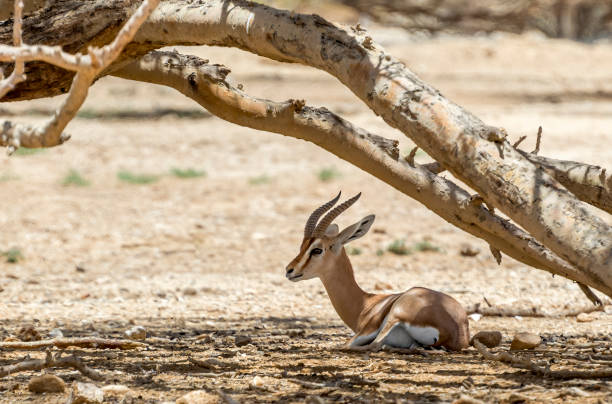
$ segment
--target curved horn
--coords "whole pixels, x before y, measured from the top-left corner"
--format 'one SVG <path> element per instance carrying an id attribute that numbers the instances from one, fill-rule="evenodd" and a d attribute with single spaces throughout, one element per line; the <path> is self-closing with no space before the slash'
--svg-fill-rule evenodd
<path id="1" fill-rule="evenodd" d="M 321 216 L 335 205 L 339 199 L 341 195 L 341 190 L 338 195 L 334 198 L 328 202 L 324 204 L 315 210 L 309 217 L 305 226 L 304 233 L 304 239 L 311 237 L 315 229 L 318 220 Z"/>
<path id="2" fill-rule="evenodd" d="M 346 210 L 360 198 L 361 192 L 355 196 L 349 199 L 336 207 L 327 214 L 318 224 L 313 232 L 312 237 L 319 237 L 323 235 L 329 226 L 333 221 L 339 215 Z"/>

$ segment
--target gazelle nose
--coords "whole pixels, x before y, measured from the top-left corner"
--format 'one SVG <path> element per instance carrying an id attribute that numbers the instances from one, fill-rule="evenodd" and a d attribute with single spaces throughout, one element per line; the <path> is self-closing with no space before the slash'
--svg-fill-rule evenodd
<path id="1" fill-rule="evenodd" d="M 287 270 L 287 274 L 290 274 L 295 270 L 292 268 Z"/>

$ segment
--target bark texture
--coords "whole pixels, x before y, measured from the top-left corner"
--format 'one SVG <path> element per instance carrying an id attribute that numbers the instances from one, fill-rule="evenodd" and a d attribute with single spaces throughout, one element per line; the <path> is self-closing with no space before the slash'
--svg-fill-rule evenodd
<path id="1" fill-rule="evenodd" d="M 525 155 L 507 142 L 505 130 L 487 125 L 421 80 L 404 65 L 388 54 L 360 27 L 348 28 L 339 27 L 315 15 L 301 15 L 243 1 L 211 0 L 171 0 L 161 4 L 144 24 L 116 62 L 99 75 L 114 74 L 127 78 L 171 86 L 189 96 L 218 116 L 238 124 L 310 140 L 367 171 L 421 202 L 450 222 L 488 241 L 497 258 L 500 250 L 524 262 L 594 287 L 612 297 L 612 228 L 585 208 L 585 191 L 573 193 L 572 184 L 590 185 L 592 181 L 572 176 L 565 182 L 551 169 Z M 325 110 L 306 107 L 299 101 L 276 103 L 254 99 L 224 83 L 228 71 L 185 56 L 156 53 L 143 57 L 150 50 L 158 47 L 193 44 L 237 47 L 278 61 L 304 64 L 326 71 L 337 78 L 390 125 L 402 131 L 439 163 L 435 170 L 398 161 L 392 143 L 356 127 Z M 111 41 L 120 29 L 119 19 L 131 14 L 139 2 L 132 0 L 87 1 L 58 0 L 55 4 L 24 18 L 25 43 L 66 44 L 77 51 L 89 44 L 101 45 Z M 28 99 L 61 93 L 61 85 L 71 73 L 61 70 L 49 75 L 34 72 L 54 72 L 45 64 L 27 63 L 28 79 L 6 95 L 5 100 Z M 434 172 L 447 169 L 479 194 L 476 198 Z M 0 24 L 0 44 L 11 44 L 12 21 Z M 505 213 L 527 232 L 495 215 L 482 202 Z M 85 26 L 80 22 L 92 15 L 94 23 Z M 100 6 L 108 12 L 98 13 Z"/>

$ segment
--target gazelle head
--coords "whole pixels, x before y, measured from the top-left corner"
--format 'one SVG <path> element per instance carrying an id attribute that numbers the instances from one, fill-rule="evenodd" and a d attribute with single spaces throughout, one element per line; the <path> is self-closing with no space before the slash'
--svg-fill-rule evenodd
<path id="1" fill-rule="evenodd" d="M 341 231 L 336 224 L 332 224 L 333 220 L 359 199 L 361 193 L 330 210 L 338 201 L 340 197 L 340 192 L 335 198 L 319 207 L 311 214 L 306 223 L 303 240 L 298 255 L 286 266 L 286 277 L 290 280 L 295 282 L 322 276 L 335 269 L 337 261 L 344 252 L 344 244 L 359 238 L 365 235 L 374 221 L 375 215 L 369 215 Z M 320 217 L 328 210 L 329 212 L 319 221 Z"/>

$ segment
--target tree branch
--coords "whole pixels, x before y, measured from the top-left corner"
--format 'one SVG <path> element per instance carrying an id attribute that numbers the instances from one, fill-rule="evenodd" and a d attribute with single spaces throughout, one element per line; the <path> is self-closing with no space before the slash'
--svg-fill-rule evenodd
<path id="1" fill-rule="evenodd" d="M 54 355 L 49 352 L 47 352 L 45 359 L 27 359 L 12 365 L 7 365 L 0 368 L 0 377 L 3 377 L 20 372 L 27 371 L 32 371 L 55 367 L 62 368 L 74 368 L 87 377 L 94 380 L 101 380 L 105 377 L 99 372 L 86 366 L 80 359 L 75 356 L 65 357 L 61 357 L 61 353 Z"/>
<path id="2" fill-rule="evenodd" d="M 121 339 L 110 339 L 89 337 L 83 338 L 57 338 L 46 340 L 32 341 L 24 342 L 20 341 L 0 342 L 0 349 L 9 350 L 39 350 L 43 348 L 54 347 L 61 349 L 65 349 L 69 347 L 94 348 L 103 349 L 119 349 L 126 350 L 139 348 L 147 346 L 145 344 L 131 340 Z"/>
<path id="3" fill-rule="evenodd" d="M 9 121 L 5 121 L 0 129 L 0 146 L 7 146 L 9 154 L 21 146 L 30 148 L 55 146 L 61 144 L 70 137 L 62 133 L 67 124 L 73 119 L 87 96 L 88 90 L 96 76 L 113 62 L 132 39 L 139 28 L 161 0 L 145 0 L 118 33 L 111 43 L 100 48 L 89 47 L 87 56 L 78 54 L 71 58 L 62 52 L 60 48 L 35 48 L 33 53 L 31 47 L 22 47 L 21 40 L 21 11 L 23 7 L 22 0 L 15 0 L 14 47 L 0 47 L 0 54 L 4 53 L 0 60 L 6 60 L 12 57 L 16 60 L 15 67 L 8 81 L 16 74 L 23 81 L 23 60 L 26 55 L 46 55 L 45 62 L 66 66 L 71 59 L 74 63 L 70 66 L 77 72 L 73 80 L 68 96 L 52 117 L 42 126 L 15 124 Z M 0 90 L 0 99 L 5 94 Z"/>
<path id="4" fill-rule="evenodd" d="M 382 180 L 407 195 L 419 201 L 449 222 L 482 239 L 516 259 L 529 265 L 583 283 L 590 284 L 612 297 L 612 288 L 597 283 L 564 262 L 519 228 L 497 216 L 484 207 L 466 203 L 470 198 L 470 194 L 452 182 L 434 174 L 428 168 L 418 165 L 414 167 L 398 158 L 397 150 L 390 151 L 386 145 L 390 142 L 355 126 L 324 108 L 310 108 L 292 100 L 283 103 L 279 103 L 252 97 L 230 84 L 226 79 L 229 69 L 219 65 L 212 65 L 201 59 L 176 53 L 155 51 L 112 74 L 118 77 L 168 86 L 174 88 L 197 102 L 210 112 L 228 121 L 241 125 L 310 141 Z"/>

